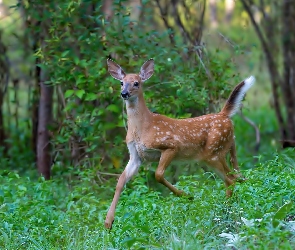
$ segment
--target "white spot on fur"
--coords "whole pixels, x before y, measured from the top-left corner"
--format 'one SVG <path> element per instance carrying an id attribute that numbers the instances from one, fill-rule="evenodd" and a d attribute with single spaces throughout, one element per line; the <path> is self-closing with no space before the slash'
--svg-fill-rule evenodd
<path id="1" fill-rule="evenodd" d="M 174 140 L 180 141 L 178 140 L 180 140 L 179 136 L 175 135 L 173 136 Z"/>

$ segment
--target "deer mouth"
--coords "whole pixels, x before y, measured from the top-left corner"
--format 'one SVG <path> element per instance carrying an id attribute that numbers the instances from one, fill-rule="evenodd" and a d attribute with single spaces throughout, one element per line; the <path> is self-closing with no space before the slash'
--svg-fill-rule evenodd
<path id="1" fill-rule="evenodd" d="M 128 100 L 130 97 L 131 96 L 129 92 L 121 92 L 121 96 L 124 100 Z"/>
<path id="2" fill-rule="evenodd" d="M 122 97 L 123 100 L 129 100 L 130 96 L 125 96 L 127 97 Z"/>

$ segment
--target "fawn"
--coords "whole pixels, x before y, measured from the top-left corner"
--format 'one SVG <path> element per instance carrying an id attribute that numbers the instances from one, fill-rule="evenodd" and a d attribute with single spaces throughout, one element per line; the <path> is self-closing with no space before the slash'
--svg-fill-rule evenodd
<path id="1" fill-rule="evenodd" d="M 165 170 L 172 161 L 191 160 L 195 160 L 204 163 L 213 169 L 222 179 L 227 187 L 226 194 L 229 198 L 232 194 L 232 190 L 228 188 L 238 180 L 238 172 L 240 171 L 238 166 L 234 138 L 234 131 L 232 122 L 230 118 L 239 110 L 241 102 L 245 94 L 255 81 L 255 77 L 251 76 L 236 86 L 230 95 L 223 108 L 219 113 L 204 115 L 199 117 L 183 119 L 174 119 L 158 114 L 152 113 L 147 107 L 143 95 L 143 83 L 153 75 L 154 69 L 154 60 L 150 59 L 143 64 L 140 70 L 139 74 L 126 74 L 120 66 L 108 58 L 107 62 L 108 70 L 112 77 L 121 82 L 121 97 L 126 101 L 128 132 L 127 130 L 126 143 L 129 151 L 130 157 L 129 161 L 125 169 L 119 178 L 116 188 L 113 200 L 107 214 L 105 222 L 105 227 L 111 229 L 114 219 L 116 206 L 124 186 L 137 172 L 142 162 L 146 161 L 153 162 L 159 162 L 155 174 L 156 180 L 170 189 L 176 195 L 182 195 L 183 191 L 177 189 L 164 178 Z M 236 173 L 232 173 L 226 162 L 226 154 L 230 152 L 230 161 Z"/>

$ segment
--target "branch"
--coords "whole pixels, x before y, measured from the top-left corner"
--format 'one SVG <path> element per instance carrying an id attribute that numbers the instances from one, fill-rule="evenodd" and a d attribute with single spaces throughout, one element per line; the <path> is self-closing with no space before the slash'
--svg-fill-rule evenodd
<path id="1" fill-rule="evenodd" d="M 103 172 L 98 171 L 97 173 L 101 175 L 105 175 L 112 176 L 120 177 L 120 174 L 111 173 Z"/>
<path id="2" fill-rule="evenodd" d="M 282 142 L 282 147 L 285 148 L 291 147 L 295 147 L 295 140 L 280 140 L 281 144 Z"/>
<path id="3" fill-rule="evenodd" d="M 260 4 L 259 8 L 263 15 L 263 18 L 266 18 L 265 7 L 265 5 L 264 0 L 260 0 L 260 2 L 259 0 Z"/>
<path id="4" fill-rule="evenodd" d="M 271 54 L 267 44 L 266 40 L 265 40 L 261 30 L 258 25 L 254 18 L 253 14 L 250 8 L 250 5 L 245 1 L 247 0 L 241 0 L 242 4 L 243 4 L 244 8 L 248 14 L 256 32 L 262 44 L 262 46 L 265 52 L 267 58 L 271 57 Z"/>
<path id="5" fill-rule="evenodd" d="M 242 109 L 239 113 L 239 114 L 243 120 L 247 122 L 248 124 L 254 128 L 256 136 L 256 142 L 254 150 L 255 150 L 255 154 L 257 154 L 259 150 L 261 138 L 260 136 L 260 132 L 259 129 L 256 124 L 242 113 Z"/>
<path id="6" fill-rule="evenodd" d="M 159 2 L 159 0 L 156 0 L 157 5 L 160 11 L 161 16 L 164 23 L 167 29 L 172 31 L 172 34 L 169 34 L 169 38 L 171 43 L 174 47 L 175 44 L 174 37 L 173 33 L 174 35 L 174 31 L 173 29 L 169 24 L 167 20 L 167 7 L 165 11 L 164 11 Z"/>
<path id="7" fill-rule="evenodd" d="M 192 45 L 193 43 L 193 42 L 187 31 L 184 26 L 179 16 L 179 14 L 177 10 L 177 0 L 172 0 L 173 11 L 173 15 L 176 20 L 175 20 L 177 25 L 178 25 L 180 29 L 182 34 L 185 41 L 186 43 L 189 40 Z"/>
<path id="8" fill-rule="evenodd" d="M 198 28 L 199 29 L 195 32 L 197 35 L 195 39 L 195 43 L 198 45 L 200 44 L 202 36 L 203 25 L 204 23 L 204 19 L 206 7 L 206 0 L 204 0 L 204 2 L 200 18 Z"/>
<path id="9" fill-rule="evenodd" d="M 220 32 L 217 32 L 219 36 L 220 35 L 224 40 L 224 41 L 228 43 L 228 45 L 229 43 L 231 47 L 232 46 L 234 48 L 237 46 L 232 42 Z"/>

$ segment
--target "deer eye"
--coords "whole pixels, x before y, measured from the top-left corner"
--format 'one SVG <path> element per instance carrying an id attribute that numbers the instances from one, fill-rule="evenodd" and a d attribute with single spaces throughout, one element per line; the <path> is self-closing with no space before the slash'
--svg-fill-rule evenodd
<path id="1" fill-rule="evenodd" d="M 121 86 L 123 86 L 123 82 L 121 80 Z"/>
<path id="2" fill-rule="evenodd" d="M 139 86 L 139 83 L 138 82 L 134 82 L 134 86 L 137 87 Z"/>

